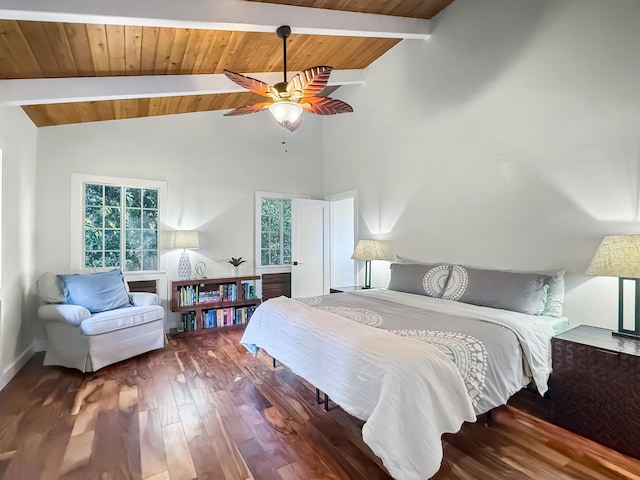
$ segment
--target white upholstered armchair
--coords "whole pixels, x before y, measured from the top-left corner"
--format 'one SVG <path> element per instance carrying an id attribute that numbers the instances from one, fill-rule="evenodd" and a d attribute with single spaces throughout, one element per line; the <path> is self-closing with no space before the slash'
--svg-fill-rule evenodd
<path id="1" fill-rule="evenodd" d="M 69 304 L 70 297 L 63 280 L 54 273 L 44 273 L 37 282 L 39 296 L 46 303 L 39 307 L 38 317 L 44 321 L 48 339 L 48 344 L 44 365 L 57 365 L 78 369 L 84 372 L 95 371 L 105 366 L 164 346 L 164 325 L 165 313 L 157 294 L 125 291 L 130 301 L 125 306 L 93 313 L 89 310 L 93 307 L 82 301 L 73 301 L 85 305 Z M 126 281 L 121 287 L 127 289 Z"/>

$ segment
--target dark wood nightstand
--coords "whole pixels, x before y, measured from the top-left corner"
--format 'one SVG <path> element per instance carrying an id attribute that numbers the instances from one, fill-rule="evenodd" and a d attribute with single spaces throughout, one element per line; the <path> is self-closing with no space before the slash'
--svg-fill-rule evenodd
<path id="1" fill-rule="evenodd" d="M 366 289 L 362 286 L 346 286 L 344 287 L 331 287 L 330 289 L 330 293 L 336 293 L 349 292 L 361 290 Z"/>
<path id="2" fill-rule="evenodd" d="M 611 330 L 581 325 L 552 338 L 553 371 L 552 376 L 553 408 L 552 418 L 555 424 L 634 457 L 640 458 L 640 341 L 611 336 Z"/>

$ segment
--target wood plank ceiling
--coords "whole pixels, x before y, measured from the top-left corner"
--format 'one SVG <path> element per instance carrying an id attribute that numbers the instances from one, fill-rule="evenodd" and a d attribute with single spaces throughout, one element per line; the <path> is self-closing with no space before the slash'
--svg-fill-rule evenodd
<path id="1" fill-rule="evenodd" d="M 452 0 L 431 0 L 427 1 L 421 0 L 249 0 L 251 1 L 309 7 L 346 11 L 408 17 L 430 19 L 454 1 Z"/>
<path id="2" fill-rule="evenodd" d="M 166 75 L 222 73 L 224 69 L 240 72 L 273 72 L 282 70 L 281 42 L 274 33 L 265 33 L 174 28 L 0 20 L 0 79 L 56 78 L 137 75 Z M 232 108 L 254 102 L 251 93 L 230 93 L 226 94 L 49 104 L 25 106 L 24 110 L 37 126 L 44 126 Z M 397 39 L 327 36 L 293 34 L 288 41 L 288 70 L 301 70 L 310 66 L 328 64 L 337 69 L 363 69 L 398 43 Z M 382 0 L 349 2 L 341 0 L 269 0 L 274 3 L 424 18 L 430 18 L 454 0 L 418 1 Z"/>

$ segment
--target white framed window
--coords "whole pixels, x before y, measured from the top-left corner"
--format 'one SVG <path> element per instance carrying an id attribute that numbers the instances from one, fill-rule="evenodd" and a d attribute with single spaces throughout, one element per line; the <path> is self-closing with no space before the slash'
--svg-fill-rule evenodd
<path id="1" fill-rule="evenodd" d="M 164 222 L 166 191 L 166 182 L 77 174 L 72 174 L 71 189 L 72 193 L 71 206 L 71 250 L 70 255 L 72 268 L 110 267 L 120 267 L 124 273 L 160 271 L 160 227 Z"/>
<path id="2" fill-rule="evenodd" d="M 279 267 L 291 265 L 291 198 L 308 198 L 310 196 L 256 191 L 255 216 L 256 220 L 255 259 L 256 268 L 269 267 Z"/>

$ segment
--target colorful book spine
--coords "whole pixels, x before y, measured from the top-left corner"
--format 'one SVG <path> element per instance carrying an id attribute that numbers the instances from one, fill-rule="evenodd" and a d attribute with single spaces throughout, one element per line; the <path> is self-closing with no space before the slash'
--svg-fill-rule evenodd
<path id="1" fill-rule="evenodd" d="M 244 281 L 243 283 L 242 281 L 243 298 L 246 299 L 256 299 L 255 284 L 255 282 L 251 281 Z"/>
<path id="2" fill-rule="evenodd" d="M 195 288 L 192 286 L 185 286 L 179 287 L 178 296 L 179 306 L 191 306 L 197 304 L 199 300 L 199 288 L 196 284 Z"/>

